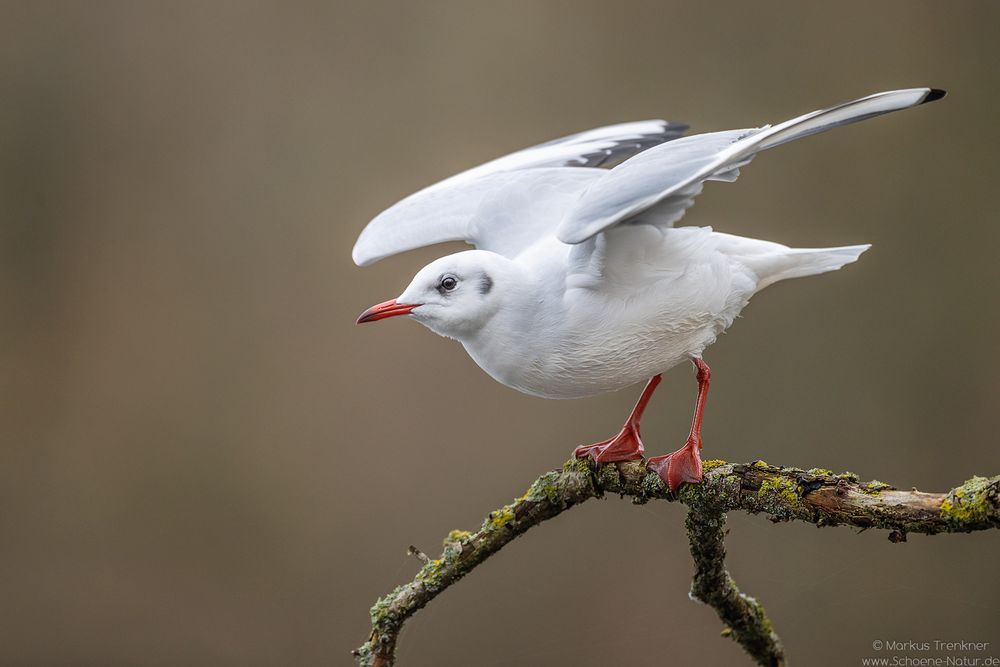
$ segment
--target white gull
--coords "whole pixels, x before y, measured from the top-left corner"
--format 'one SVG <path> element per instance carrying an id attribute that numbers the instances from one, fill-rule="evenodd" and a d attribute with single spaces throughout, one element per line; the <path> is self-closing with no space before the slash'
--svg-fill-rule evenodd
<path id="1" fill-rule="evenodd" d="M 578 398 L 615 391 L 646 379 L 647 385 L 620 433 L 607 441 L 576 448 L 576 454 L 604 462 L 640 459 L 644 451 L 639 431 L 641 416 L 663 372 L 686 360 L 697 369 L 698 393 L 694 417 L 686 444 L 671 454 L 649 458 L 648 463 L 675 492 L 680 483 L 701 481 L 701 421 L 711 373 L 701 354 L 731 324 L 755 293 L 777 281 L 832 271 L 856 260 L 868 245 L 827 248 L 790 248 L 780 244 L 716 232 L 710 227 L 675 227 L 708 180 L 732 182 L 758 152 L 811 134 L 944 97 L 944 90 L 916 88 L 878 93 L 775 125 L 681 137 L 687 126 L 657 120 L 621 124 L 580 133 L 508 155 L 435 184 L 390 207 L 369 223 L 354 246 L 353 261 L 363 266 L 393 254 L 443 241 L 464 240 L 478 249 L 445 256 L 422 268 L 398 298 L 369 307 L 357 320 L 361 323 L 406 314 L 438 334 L 458 340 L 481 368 L 498 381 L 521 392 L 547 398 Z"/>

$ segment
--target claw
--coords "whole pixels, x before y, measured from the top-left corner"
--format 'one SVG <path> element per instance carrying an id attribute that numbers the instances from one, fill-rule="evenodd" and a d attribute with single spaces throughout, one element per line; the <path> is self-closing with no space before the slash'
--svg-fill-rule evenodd
<path id="1" fill-rule="evenodd" d="M 619 434 L 609 440 L 589 445 L 577 447 L 574 452 L 574 456 L 581 459 L 589 455 L 596 463 L 603 463 L 638 460 L 643 458 L 644 448 L 637 429 L 627 424 Z"/>
<path id="2" fill-rule="evenodd" d="M 699 454 L 700 442 L 689 438 L 683 447 L 672 453 L 666 455 L 649 458 L 647 462 L 648 468 L 657 472 L 659 476 L 668 486 L 672 492 L 676 493 L 681 483 L 700 483 L 703 479 L 701 458 Z"/>

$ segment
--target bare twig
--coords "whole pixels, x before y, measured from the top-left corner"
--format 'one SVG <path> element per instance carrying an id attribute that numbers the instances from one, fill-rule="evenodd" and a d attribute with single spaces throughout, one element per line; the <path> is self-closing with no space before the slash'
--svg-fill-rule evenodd
<path id="1" fill-rule="evenodd" d="M 379 600 L 371 610 L 372 632 L 367 642 L 353 653 L 363 667 L 388 667 L 394 663 L 398 633 L 406 620 L 442 592 L 520 534 L 579 503 L 608 492 L 631 497 L 636 504 L 656 499 L 680 501 L 689 507 L 688 529 L 697 568 L 691 594 L 713 607 L 734 637 L 759 664 L 782 664 L 784 660 L 780 643 L 758 602 L 740 593 L 725 569 L 722 537 L 725 512 L 737 510 L 769 515 L 774 521 L 799 520 L 822 526 L 842 525 L 889 530 L 890 541 L 905 541 L 906 533 L 968 532 L 1000 527 L 1000 477 L 975 477 L 946 494 L 902 491 L 876 480 L 863 485 L 853 473 L 836 475 L 827 470 L 774 467 L 760 461 L 745 465 L 706 460 L 703 484 L 682 486 L 676 498 L 642 461 L 598 466 L 583 460 L 570 460 L 561 470 L 549 472 L 538 478 L 521 498 L 491 513 L 477 532 L 452 531 L 444 542 L 442 557 L 428 560 L 414 578 Z"/>

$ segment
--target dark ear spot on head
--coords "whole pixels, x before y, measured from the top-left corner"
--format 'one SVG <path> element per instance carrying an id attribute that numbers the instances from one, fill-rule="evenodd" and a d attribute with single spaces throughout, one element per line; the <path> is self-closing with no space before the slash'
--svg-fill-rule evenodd
<path id="1" fill-rule="evenodd" d="M 479 290 L 480 294 L 485 295 L 489 293 L 493 286 L 493 282 L 491 278 L 484 273 L 480 280 L 479 285 Z"/>

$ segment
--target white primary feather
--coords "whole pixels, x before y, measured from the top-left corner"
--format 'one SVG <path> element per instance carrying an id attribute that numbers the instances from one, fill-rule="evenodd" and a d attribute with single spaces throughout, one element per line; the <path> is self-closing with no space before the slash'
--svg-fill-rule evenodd
<path id="1" fill-rule="evenodd" d="M 361 233 L 352 253 L 357 265 L 367 265 L 393 254 L 440 242 L 462 240 L 481 248 L 512 256 L 554 232 L 563 243 L 581 243 L 605 229 L 624 222 L 672 226 L 692 204 L 706 180 L 733 181 L 758 152 L 804 136 L 939 98 L 943 93 L 926 87 L 880 93 L 801 116 L 772 127 L 710 133 L 679 139 L 687 126 L 659 120 L 618 124 L 575 134 L 507 155 L 451 177 L 407 197 L 372 220 Z M 493 205 L 499 197 L 515 203 L 503 208 Z M 611 170 L 595 169 L 628 157 Z M 558 208 L 558 219 L 549 216 Z"/>

